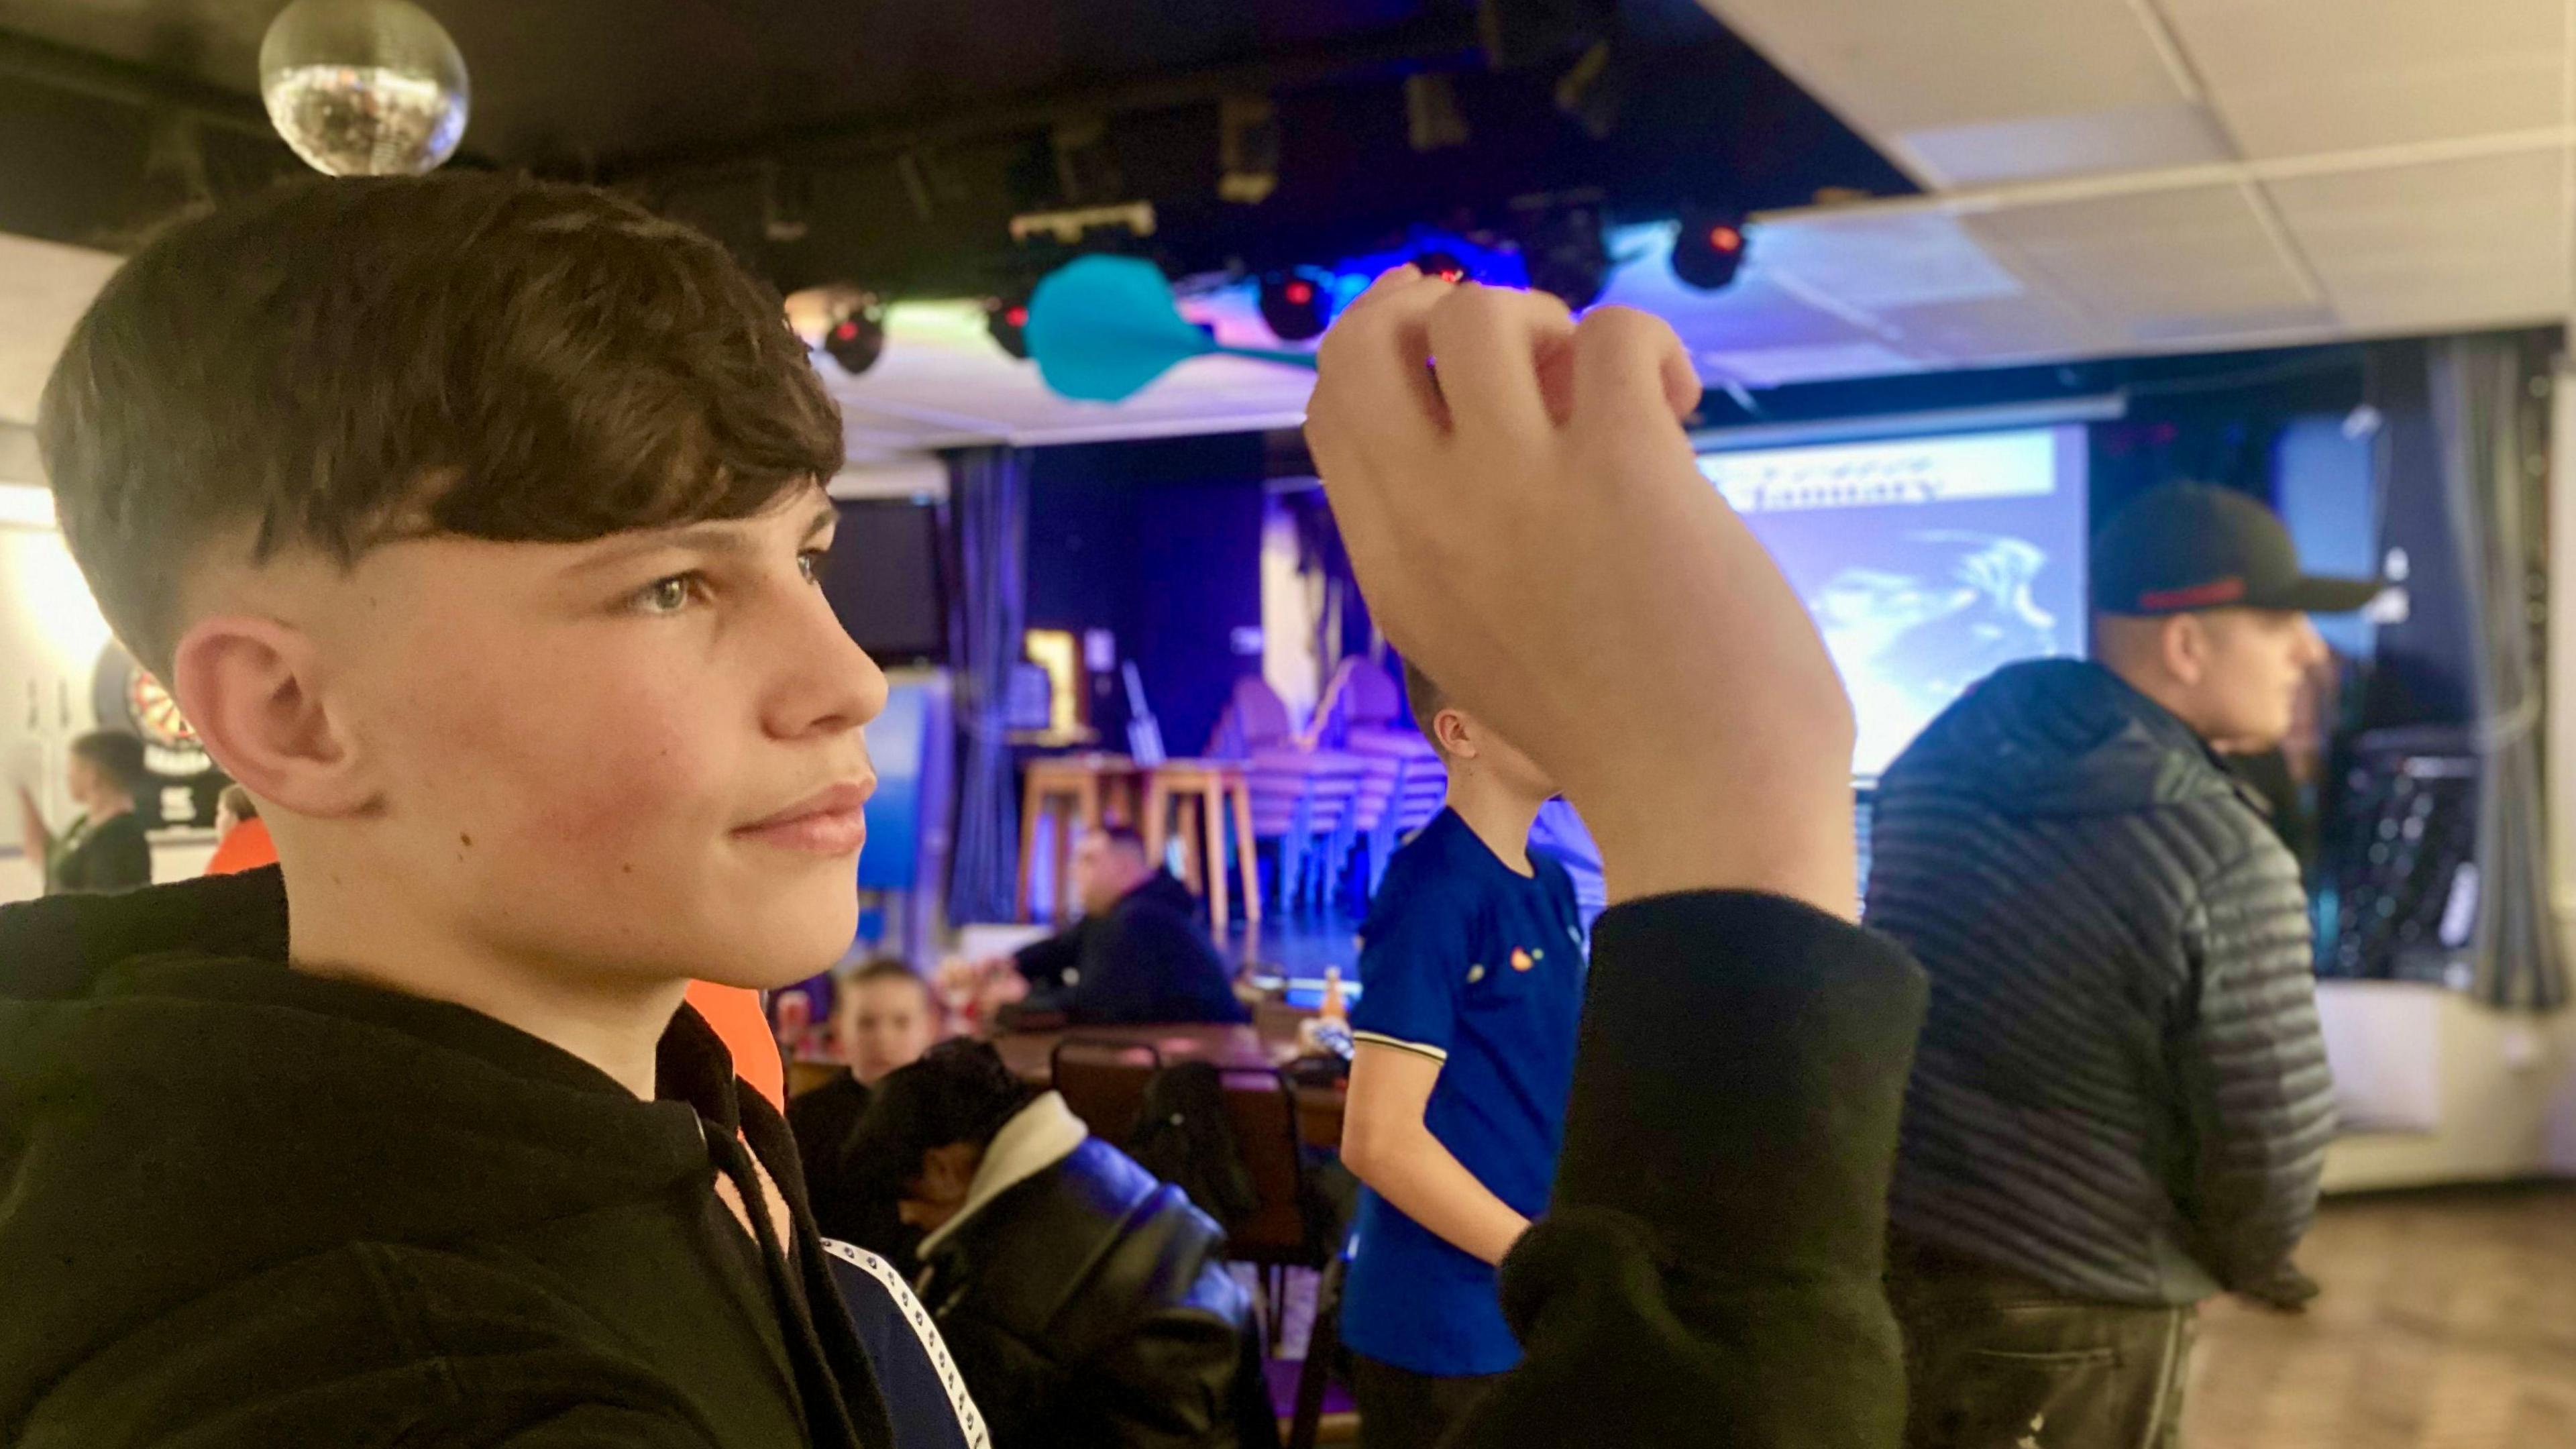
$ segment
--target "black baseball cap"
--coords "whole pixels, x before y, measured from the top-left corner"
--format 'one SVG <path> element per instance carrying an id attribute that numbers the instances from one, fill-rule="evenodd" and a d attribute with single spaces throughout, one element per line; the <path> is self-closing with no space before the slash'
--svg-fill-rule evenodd
<path id="1" fill-rule="evenodd" d="M 2092 592 L 2095 611 L 2114 615 L 2149 616 L 2227 608 L 2313 613 L 2348 613 L 2368 605 L 2384 588 L 2380 580 L 2313 576 L 2303 572 L 2287 529 L 2267 507 L 2242 493 L 2206 485 L 2179 483 L 2156 486 L 2120 509 L 2094 537 L 2092 548 Z"/>

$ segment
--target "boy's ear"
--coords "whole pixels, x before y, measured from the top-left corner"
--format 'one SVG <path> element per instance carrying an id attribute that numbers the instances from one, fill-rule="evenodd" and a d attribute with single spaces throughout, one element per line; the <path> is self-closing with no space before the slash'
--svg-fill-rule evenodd
<path id="1" fill-rule="evenodd" d="M 1435 714 L 1431 728 L 1432 737 L 1444 755 L 1472 760 L 1479 752 L 1474 730 L 1466 716 L 1453 709 L 1443 708 Z"/>
<path id="2" fill-rule="evenodd" d="M 247 615 L 204 619 L 186 633 L 173 655 L 173 697 L 216 763 L 254 795 L 288 813 L 323 819 L 362 813 L 374 799 L 352 740 L 334 717 L 320 688 L 319 659 L 312 640 L 292 625 Z"/>

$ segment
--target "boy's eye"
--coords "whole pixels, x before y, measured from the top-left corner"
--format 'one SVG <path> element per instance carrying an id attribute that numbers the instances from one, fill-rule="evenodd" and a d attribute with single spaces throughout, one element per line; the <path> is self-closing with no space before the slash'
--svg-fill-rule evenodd
<path id="1" fill-rule="evenodd" d="M 633 602 L 638 611 L 649 614 L 670 614 L 679 612 L 688 606 L 697 594 L 698 580 L 695 574 L 681 574 L 657 580 L 634 595 Z"/>
<path id="2" fill-rule="evenodd" d="M 801 575 L 807 583 L 819 584 L 827 572 L 829 556 L 827 550 L 811 549 L 800 553 L 798 566 Z"/>

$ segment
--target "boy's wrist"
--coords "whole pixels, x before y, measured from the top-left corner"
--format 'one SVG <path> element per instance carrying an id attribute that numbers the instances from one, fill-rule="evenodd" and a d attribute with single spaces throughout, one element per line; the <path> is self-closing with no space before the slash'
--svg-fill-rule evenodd
<path id="1" fill-rule="evenodd" d="M 1691 891 L 1728 890 L 1764 892 L 1796 899 L 1848 920 L 1857 918 L 1858 895 L 1852 802 L 1847 780 L 1818 779 L 1792 789 L 1776 777 L 1761 786 L 1731 787 L 1714 782 L 1697 788 L 1670 788 L 1575 803 L 1599 844 L 1609 904 Z"/>

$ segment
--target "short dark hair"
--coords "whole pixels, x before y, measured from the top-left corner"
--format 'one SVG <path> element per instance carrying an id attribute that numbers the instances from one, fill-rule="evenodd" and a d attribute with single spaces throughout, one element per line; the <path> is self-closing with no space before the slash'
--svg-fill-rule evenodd
<path id="1" fill-rule="evenodd" d="M 1147 854 L 1142 835 L 1135 829 L 1129 826 L 1116 824 L 1103 824 L 1091 828 L 1091 832 L 1116 847 L 1143 856 Z"/>
<path id="2" fill-rule="evenodd" d="M 847 974 L 847 983 L 853 986 L 867 984 L 875 981 L 900 979 L 917 985 L 926 985 L 920 974 L 913 969 L 909 962 L 900 957 L 887 955 L 871 958 Z"/>
<path id="3" fill-rule="evenodd" d="M 236 783 L 226 785 L 218 796 L 219 807 L 229 811 L 237 822 L 245 822 L 258 818 L 258 807 L 245 788 Z"/>
<path id="4" fill-rule="evenodd" d="M 867 1110 L 849 1139 L 847 1161 L 869 1194 L 896 1199 L 919 1177 L 924 1157 L 934 1149 L 965 1143 L 986 1147 L 1003 1125 L 1035 1099 L 1038 1090 L 1018 1080 L 989 1043 L 954 1039 L 934 1046 L 918 1061 L 889 1074 L 876 1085 Z"/>
<path id="5" fill-rule="evenodd" d="M 931 997 L 931 986 L 905 959 L 888 955 L 872 958 L 844 975 L 839 982 L 839 996 L 835 1004 L 844 1009 L 855 999 L 859 988 L 880 981 L 899 981 L 917 988 L 927 1004 Z"/>
<path id="6" fill-rule="evenodd" d="M 151 775 L 146 762 L 144 742 L 135 734 L 114 730 L 96 730 L 77 737 L 67 747 L 70 753 L 86 762 L 130 796 L 141 797 L 150 787 Z"/>
<path id="7" fill-rule="evenodd" d="M 1407 704 L 1417 730 L 1438 749 L 1434 720 L 1440 711 L 1451 707 L 1444 693 L 1430 676 L 1407 658 L 1402 665 Z"/>
<path id="8" fill-rule="evenodd" d="M 346 566 L 388 539 L 437 533 L 505 541 L 577 542 L 635 528 L 754 516 L 796 484 L 829 478 L 843 458 L 839 419 L 776 295 L 710 238 L 602 190 L 494 173 L 449 170 L 422 177 L 318 179 L 283 185 L 174 227 L 144 247 L 112 277 L 73 331 L 42 396 L 37 437 L 66 537 L 113 629 L 147 667 L 168 676 L 184 575 L 216 541 L 244 535 L 252 562 L 293 546 L 317 547 Z"/>

